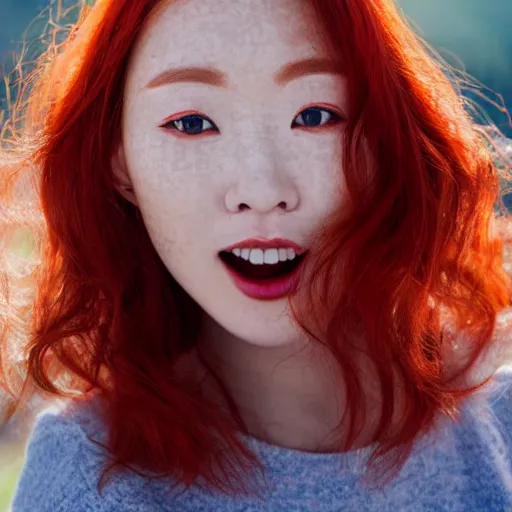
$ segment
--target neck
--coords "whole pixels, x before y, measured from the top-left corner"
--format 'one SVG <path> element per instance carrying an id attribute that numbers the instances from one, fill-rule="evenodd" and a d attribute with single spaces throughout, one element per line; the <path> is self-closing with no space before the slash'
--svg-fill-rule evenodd
<path id="1" fill-rule="evenodd" d="M 339 369 L 332 355 L 319 344 L 310 344 L 304 339 L 285 346 L 269 347 L 257 346 L 231 336 L 215 323 L 205 322 L 204 332 L 198 348 L 203 357 L 222 380 L 234 401 L 250 435 L 275 445 L 308 451 L 333 451 L 340 448 L 345 432 L 341 419 L 344 411 L 345 389 Z M 196 352 L 190 359 L 187 365 L 203 383 L 205 397 L 227 407 L 227 403 L 216 382 L 201 364 Z M 360 433 L 353 448 L 363 447 L 371 443 L 371 431 L 365 427 Z M 375 412 L 378 408 L 375 399 L 369 396 L 367 410 Z"/>

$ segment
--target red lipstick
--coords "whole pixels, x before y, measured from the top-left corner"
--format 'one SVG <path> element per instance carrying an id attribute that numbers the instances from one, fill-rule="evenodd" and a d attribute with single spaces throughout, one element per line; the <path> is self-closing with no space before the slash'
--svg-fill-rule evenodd
<path id="1" fill-rule="evenodd" d="M 229 252 L 236 248 L 240 248 L 241 249 L 246 248 L 250 249 L 255 248 L 265 249 L 272 248 L 290 248 L 294 249 L 297 255 L 303 254 L 307 250 L 294 242 L 283 238 L 266 239 L 260 238 L 251 238 L 236 243 L 220 251 L 221 252 Z"/>
<path id="2" fill-rule="evenodd" d="M 290 260 L 286 262 L 280 262 L 276 264 L 283 268 L 283 274 L 276 277 L 264 278 L 255 278 L 245 275 L 228 263 L 227 258 L 221 260 L 229 274 L 234 284 L 244 295 L 257 300 L 275 300 L 280 299 L 290 294 L 294 289 L 299 277 L 303 259 L 302 255 L 306 252 L 306 249 L 289 240 L 280 238 L 270 239 L 251 238 L 234 244 L 219 252 L 224 253 L 229 253 L 234 249 L 293 249 L 296 255 L 294 260 Z"/>

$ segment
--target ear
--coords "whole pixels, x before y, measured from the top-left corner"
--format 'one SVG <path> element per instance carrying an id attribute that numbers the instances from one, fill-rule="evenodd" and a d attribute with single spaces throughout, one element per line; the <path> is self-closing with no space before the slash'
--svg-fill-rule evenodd
<path id="1" fill-rule="evenodd" d="M 128 201 L 138 207 L 138 204 L 127 168 L 124 150 L 122 143 L 121 143 L 112 158 L 111 164 L 114 177 L 116 190 Z"/>

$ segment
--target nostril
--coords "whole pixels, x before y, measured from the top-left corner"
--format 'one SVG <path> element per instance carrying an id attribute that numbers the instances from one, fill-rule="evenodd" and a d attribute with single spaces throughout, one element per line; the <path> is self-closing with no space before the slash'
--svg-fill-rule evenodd
<path id="1" fill-rule="evenodd" d="M 238 211 L 240 212 L 245 211 L 251 209 L 250 206 L 245 203 L 240 203 L 238 206 Z M 287 202 L 283 201 L 281 201 L 277 206 L 277 208 L 284 210 L 288 210 L 288 206 Z"/>

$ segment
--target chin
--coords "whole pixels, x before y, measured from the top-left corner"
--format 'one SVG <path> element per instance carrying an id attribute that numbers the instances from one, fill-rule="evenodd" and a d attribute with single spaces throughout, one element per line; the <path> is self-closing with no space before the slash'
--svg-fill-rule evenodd
<path id="1" fill-rule="evenodd" d="M 238 307 L 234 307 L 230 310 L 237 313 L 226 315 L 215 315 L 214 320 L 220 328 L 233 337 L 243 342 L 260 347 L 280 347 L 298 344 L 306 338 L 289 313 L 287 300 L 282 299 L 278 301 L 253 304 L 249 310 L 243 311 L 239 302 Z"/>

